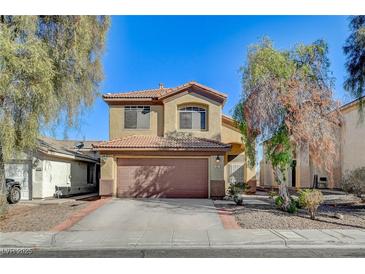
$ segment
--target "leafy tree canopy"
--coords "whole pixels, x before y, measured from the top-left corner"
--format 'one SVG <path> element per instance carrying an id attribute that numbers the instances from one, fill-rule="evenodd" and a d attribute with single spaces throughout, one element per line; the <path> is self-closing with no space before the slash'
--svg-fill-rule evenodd
<path id="1" fill-rule="evenodd" d="M 357 99 L 365 95 L 365 15 L 355 16 L 351 17 L 350 21 L 350 25 L 351 33 L 347 40 L 343 49 L 345 54 L 347 58 L 346 66 L 347 70 L 347 78 L 344 84 L 345 90 L 349 92 L 351 95 Z"/>
<path id="2" fill-rule="evenodd" d="M 272 164 L 277 174 L 279 184 L 283 178 L 282 173 L 291 163 L 293 157 L 298 149 L 308 148 L 314 163 L 325 167 L 327 171 L 332 172 L 333 158 L 337 153 L 336 146 L 337 141 L 336 132 L 340 123 L 340 116 L 336 102 L 332 99 L 333 78 L 329 69 L 330 64 L 327 56 L 328 50 L 327 44 L 323 40 L 319 40 L 310 45 L 299 44 L 290 50 L 279 50 L 275 49 L 271 40 L 264 38 L 261 42 L 249 48 L 246 65 L 241 68 L 243 89 L 242 100 L 236 107 L 234 117 L 241 129 L 246 147 L 246 152 L 250 159 L 251 165 L 255 163 L 255 147 L 251 141 L 261 142 L 265 141 L 267 158 Z"/>
<path id="3" fill-rule="evenodd" d="M 0 150 L 1 156 L 7 158 L 11 156 L 15 150 L 33 149 L 41 127 L 58 121 L 61 117 L 65 117 L 69 126 L 74 126 L 81 109 L 92 105 L 96 96 L 99 84 L 103 77 L 101 61 L 106 35 L 110 21 L 108 17 L 102 16 L 0 16 Z"/>
<path id="4" fill-rule="evenodd" d="M 67 126 L 73 126 L 83 108 L 91 106 L 97 94 L 99 84 L 103 77 L 101 62 L 107 32 L 110 20 L 105 16 L 0 16 L 0 214 L 5 204 L 4 194 L 5 190 L 5 175 L 4 162 L 19 151 L 26 151 L 34 149 L 40 129 L 55 123 L 63 118 L 67 120 Z"/>

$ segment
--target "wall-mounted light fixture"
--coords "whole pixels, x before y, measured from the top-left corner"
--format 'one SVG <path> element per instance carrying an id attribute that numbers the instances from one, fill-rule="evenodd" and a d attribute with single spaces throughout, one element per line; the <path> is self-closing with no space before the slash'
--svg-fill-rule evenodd
<path id="1" fill-rule="evenodd" d="M 220 162 L 220 157 L 218 156 L 216 156 L 216 163 L 219 164 Z"/>

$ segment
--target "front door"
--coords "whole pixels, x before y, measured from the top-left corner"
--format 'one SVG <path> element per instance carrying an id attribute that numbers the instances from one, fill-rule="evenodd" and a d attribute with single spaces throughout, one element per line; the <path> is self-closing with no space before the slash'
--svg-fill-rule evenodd
<path id="1" fill-rule="evenodd" d="M 293 160 L 291 166 L 291 177 L 292 187 L 295 187 L 296 185 L 296 160 Z"/>

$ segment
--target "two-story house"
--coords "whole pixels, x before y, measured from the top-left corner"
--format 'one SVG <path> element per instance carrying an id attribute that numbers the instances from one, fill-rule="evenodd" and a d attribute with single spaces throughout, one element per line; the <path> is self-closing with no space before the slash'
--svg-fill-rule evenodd
<path id="1" fill-rule="evenodd" d="M 121 197 L 157 197 L 180 198 L 198 198 L 221 197 L 225 195 L 226 189 L 230 182 L 246 182 L 250 180 L 255 180 L 255 168 L 250 169 L 246 163 L 245 150 L 240 133 L 232 119 L 222 114 L 222 108 L 227 98 L 226 95 L 196 82 L 190 82 L 174 88 L 165 88 L 161 84 L 159 88 L 120 93 L 112 93 L 104 94 L 103 98 L 109 107 L 109 141 L 99 143 L 94 147 L 100 152 L 101 164 L 100 194 Z"/>

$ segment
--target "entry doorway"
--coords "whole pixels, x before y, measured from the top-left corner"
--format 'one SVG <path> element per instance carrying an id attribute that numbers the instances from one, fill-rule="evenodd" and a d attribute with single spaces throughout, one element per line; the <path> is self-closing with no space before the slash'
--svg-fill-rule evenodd
<path id="1" fill-rule="evenodd" d="M 296 160 L 293 160 L 291 164 L 291 184 L 292 182 L 291 186 L 293 187 L 296 187 L 296 164 L 297 164 Z"/>

